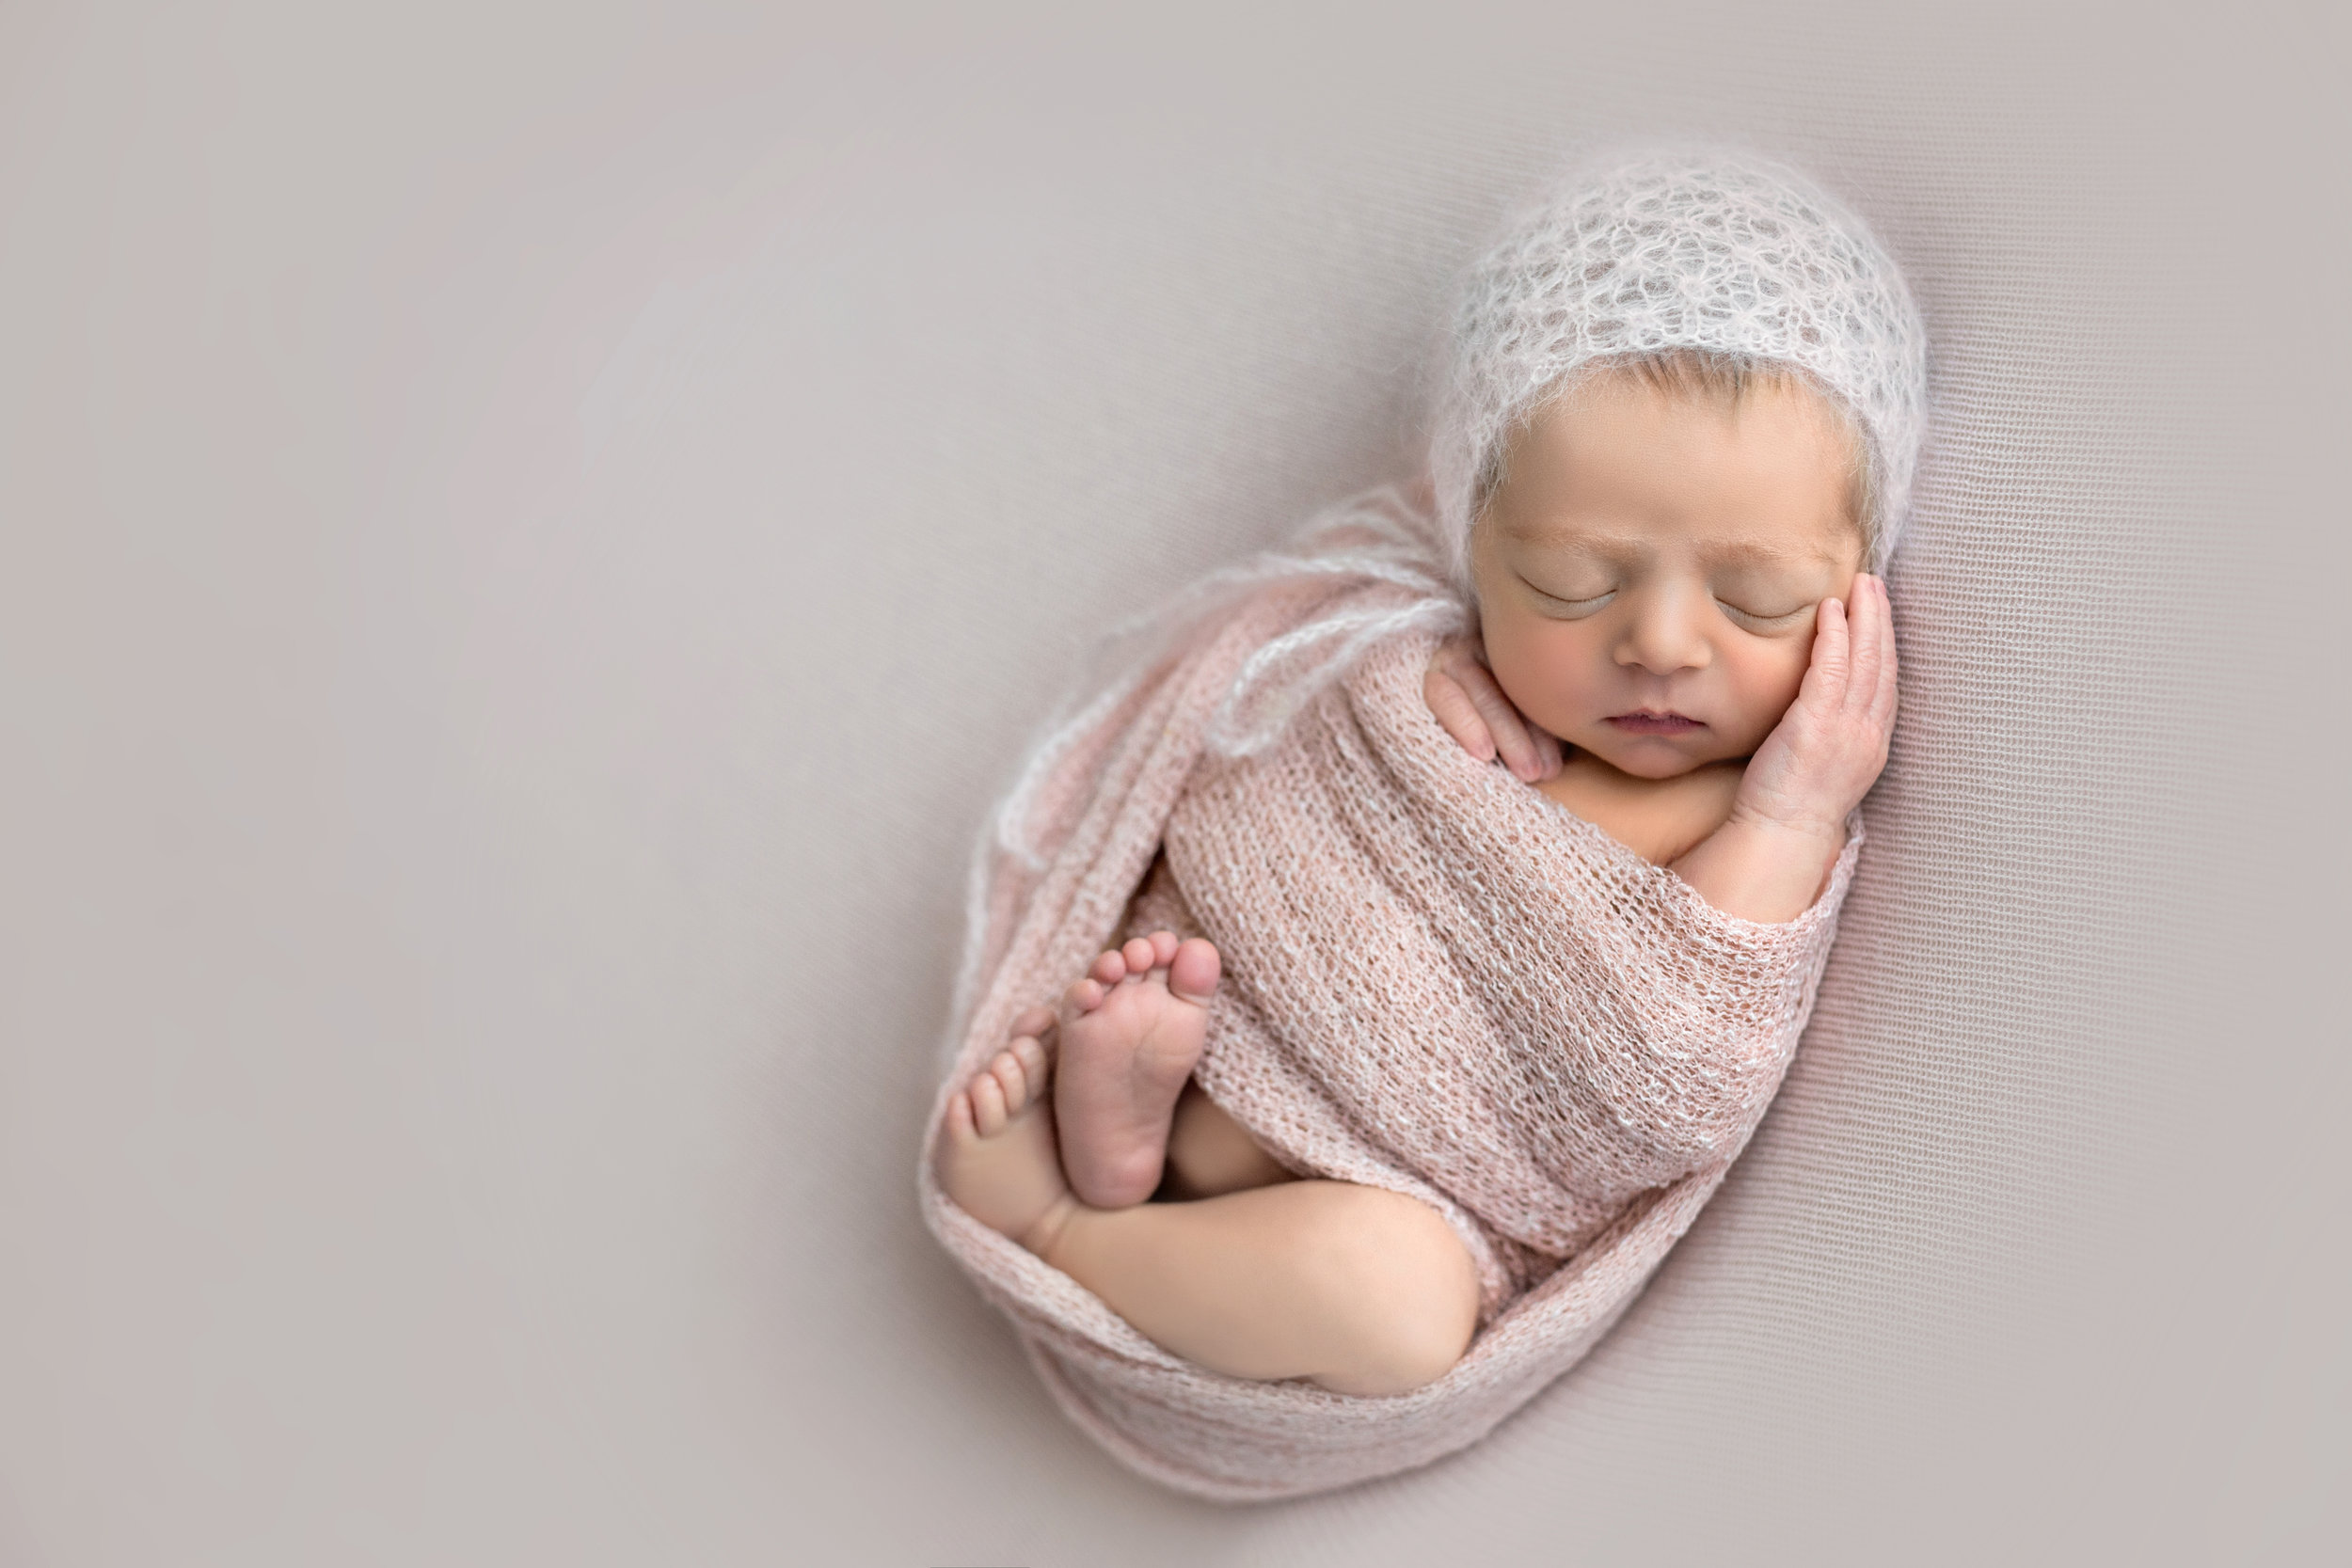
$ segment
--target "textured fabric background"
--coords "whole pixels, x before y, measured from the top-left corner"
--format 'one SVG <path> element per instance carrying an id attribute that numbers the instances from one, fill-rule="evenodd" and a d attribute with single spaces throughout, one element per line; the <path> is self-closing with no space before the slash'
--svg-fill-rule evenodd
<path id="1" fill-rule="evenodd" d="M 1147 26 L 1036 9 L 826 21 L 793 7 L 229 4 L 0 8 L 0 1563 L 1234 1563 L 2310 1560 L 2342 1537 L 2320 1492 L 2345 1468 L 2342 960 L 2344 246 L 2338 25 L 2305 13 L 1737 8 L 1205 8 Z M 1421 356 L 1486 228 L 1581 136 L 1660 131 L 1743 135 L 1806 166 L 1867 214 L 1911 273 L 1936 346 L 1933 436 L 1896 583 L 1908 707 L 1816 1022 L 1784 1094 L 1733 1179 L 1608 1344 L 1477 1451 L 1420 1475 L 1297 1506 L 1220 1512 L 1131 1480 L 1055 1416 L 999 1323 L 921 1232 L 904 1174 L 945 1022 L 969 839 L 1092 631 L 1407 462 Z"/>

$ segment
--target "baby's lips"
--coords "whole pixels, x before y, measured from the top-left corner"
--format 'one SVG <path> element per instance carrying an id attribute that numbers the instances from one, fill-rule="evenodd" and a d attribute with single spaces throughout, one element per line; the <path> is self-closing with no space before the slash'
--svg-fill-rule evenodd
<path id="1" fill-rule="evenodd" d="M 1672 736 L 1693 734 L 1707 727 L 1703 721 L 1676 712 L 1643 709 L 1608 717 L 1604 721 L 1625 733 L 1648 736 Z"/>

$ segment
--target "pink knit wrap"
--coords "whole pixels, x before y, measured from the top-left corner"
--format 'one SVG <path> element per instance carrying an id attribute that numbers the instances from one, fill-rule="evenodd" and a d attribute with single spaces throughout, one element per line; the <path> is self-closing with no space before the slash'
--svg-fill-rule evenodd
<path id="1" fill-rule="evenodd" d="M 1309 555 L 1287 557 L 1181 632 L 1140 674 L 1111 688 L 1049 747 L 984 849 L 959 1045 L 932 1112 L 1002 1044 L 1018 1012 L 1057 996 L 1115 935 L 1164 927 L 1215 940 L 1226 962 L 1197 1077 L 1203 1089 L 1290 1169 L 1404 1192 L 1434 1205 L 1469 1245 L 1484 1282 L 1481 1329 L 1460 1364 L 1406 1396 L 1372 1398 L 1219 1376 L 1157 1348 L 1087 1290 L 946 1200 L 924 1158 L 919 1178 L 926 1220 L 982 1291 L 1010 1317 L 1061 1408 L 1120 1460 L 1165 1484 L 1217 1499 L 1270 1498 L 1322 1491 L 1418 1465 L 1472 1443 L 1584 1354 L 1623 1310 L 1719 1184 L 1776 1092 L 1812 1004 L 1862 839 L 1858 814 L 1825 894 L 1795 921 L 1765 926 L 1738 919 L 1495 765 L 1476 762 L 1440 729 L 1422 698 L 1422 675 L 1445 619 L 1409 572 L 1349 569 L 1368 539 L 1424 540 L 1425 521 L 1386 492 L 1325 528 Z M 1277 648 L 1332 646 L 1369 626 L 1388 627 L 1240 756 L 1216 744 Z"/>

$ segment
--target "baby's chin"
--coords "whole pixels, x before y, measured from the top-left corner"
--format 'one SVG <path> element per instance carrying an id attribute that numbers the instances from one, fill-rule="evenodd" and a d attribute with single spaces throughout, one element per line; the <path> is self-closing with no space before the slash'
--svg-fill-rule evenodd
<path id="1" fill-rule="evenodd" d="M 1719 737 L 1707 729 L 1682 736 L 1631 735 L 1619 733 L 1605 722 L 1581 729 L 1567 743 L 1629 776 L 1657 783 L 1682 776 L 1731 757 Z"/>

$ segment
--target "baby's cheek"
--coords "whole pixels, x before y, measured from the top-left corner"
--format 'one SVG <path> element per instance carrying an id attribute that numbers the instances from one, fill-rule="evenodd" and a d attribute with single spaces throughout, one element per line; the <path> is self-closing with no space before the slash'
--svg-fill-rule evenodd
<path id="1" fill-rule="evenodd" d="M 1740 724 L 1753 742 L 1759 742 L 1777 724 L 1799 692 L 1809 658 L 1809 638 L 1765 644 L 1751 650 L 1741 663 L 1735 684 Z"/>
<path id="2" fill-rule="evenodd" d="M 1592 689 L 1590 653 L 1572 633 L 1572 626 L 1554 623 L 1493 639 L 1488 660 L 1502 688 L 1525 717 L 1558 735 L 1587 721 L 1597 698 Z"/>
<path id="3" fill-rule="evenodd" d="M 1506 696 L 1523 708 L 1536 698 L 1541 686 L 1541 661 L 1527 645 L 1526 638 L 1506 623 L 1490 620 L 1482 626 L 1482 657 Z"/>

